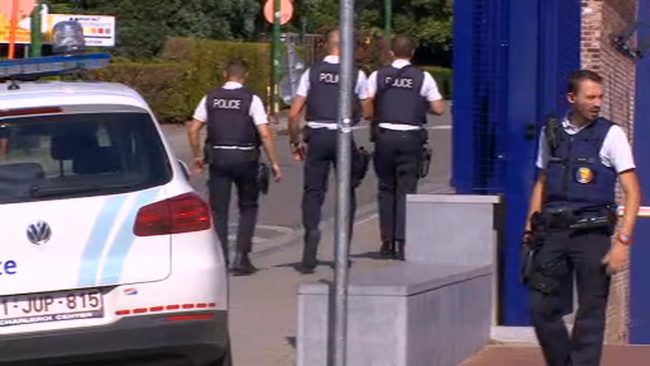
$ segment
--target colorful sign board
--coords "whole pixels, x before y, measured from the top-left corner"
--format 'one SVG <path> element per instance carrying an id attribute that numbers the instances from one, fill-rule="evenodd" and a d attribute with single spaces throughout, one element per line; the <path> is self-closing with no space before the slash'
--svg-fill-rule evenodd
<path id="1" fill-rule="evenodd" d="M 85 42 L 87 46 L 96 47 L 111 47 L 115 46 L 115 17 L 111 16 L 93 15 L 61 14 L 48 14 L 46 7 L 42 12 L 42 21 L 43 43 L 50 43 L 52 38 L 52 32 L 55 25 L 62 21 L 74 20 L 79 22 L 83 28 Z M 29 16 L 22 13 L 16 31 L 16 44 L 27 44 L 31 43 L 31 20 Z M 0 14 L 0 43 L 8 43 L 11 17 L 3 11 Z"/>

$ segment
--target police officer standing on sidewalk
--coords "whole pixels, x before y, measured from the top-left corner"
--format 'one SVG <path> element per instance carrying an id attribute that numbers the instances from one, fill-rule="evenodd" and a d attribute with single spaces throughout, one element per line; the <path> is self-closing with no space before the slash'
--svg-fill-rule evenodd
<path id="1" fill-rule="evenodd" d="M 375 143 L 374 167 L 378 178 L 378 197 L 381 245 L 380 254 L 385 257 L 396 257 L 404 261 L 405 245 L 405 202 L 406 194 L 415 193 L 422 168 L 427 168 L 431 159 L 422 155 L 427 153 L 428 132 L 422 127 L 427 121 L 427 112 L 440 116 L 444 110 L 444 104 L 434 79 L 428 72 L 424 72 L 413 66 L 410 61 L 413 54 L 413 44 L 408 37 L 398 35 L 393 38 L 391 45 L 391 53 L 395 60 L 390 65 L 372 73 L 369 78 L 367 87 L 369 96 L 374 102 L 374 112 L 372 134 L 371 138 Z"/>
<path id="2" fill-rule="evenodd" d="M 273 135 L 268 125 L 268 118 L 260 98 L 243 86 L 247 75 L 247 66 L 242 60 L 232 60 L 227 64 L 224 75 L 227 81 L 223 86 L 212 90 L 201 100 L 189 125 L 189 138 L 194 158 L 194 170 L 199 173 L 203 172 L 204 158 L 200 144 L 199 132 L 207 123 L 206 158 L 210 166 L 209 190 L 210 202 L 214 215 L 216 230 L 222 246 L 227 264 L 229 260 L 228 239 L 228 217 L 231 189 L 233 182 L 237 188 L 239 213 L 236 254 L 231 270 L 236 275 L 252 274 L 257 270 L 250 261 L 249 257 L 257 218 L 260 187 L 258 180 L 260 147 L 261 143 L 271 164 L 272 173 L 276 181 L 280 181 L 281 173 L 273 142 Z"/>
<path id="3" fill-rule="evenodd" d="M 568 86 L 568 101 L 572 109 L 563 120 L 548 119 L 539 142 L 538 175 L 532 194 L 524 242 L 524 262 L 522 278 L 530 289 L 530 302 L 533 324 L 547 364 L 554 366 L 597 366 L 600 362 L 605 324 L 605 315 L 611 274 L 624 270 L 628 264 L 631 239 L 640 202 L 640 191 L 631 149 L 624 132 L 620 127 L 599 116 L 603 98 L 602 78 L 593 71 L 581 70 L 571 74 Z M 572 282 L 573 273 L 576 277 L 579 306 L 571 336 L 562 321 L 567 295 L 562 289 L 563 285 Z M 617 227 L 616 219 L 615 186 L 618 178 L 625 196 L 625 215 Z"/>
<path id="4" fill-rule="evenodd" d="M 340 41 L 339 30 L 332 30 L 326 36 L 326 45 L 328 53 L 324 60 L 305 71 L 301 78 L 289 115 L 289 126 L 290 142 L 293 155 L 296 160 L 305 161 L 304 168 L 302 208 L 303 223 L 305 230 L 303 256 L 299 270 L 304 273 L 311 273 L 317 265 L 317 250 L 320 239 L 319 223 L 321 218 L 321 209 L 327 189 L 330 166 L 336 164 L 337 154 L 338 103 L 340 64 L 339 66 Z M 355 189 L 360 183 L 365 173 L 362 160 L 353 140 L 352 145 L 351 204 L 350 225 L 351 227 L 356 209 Z M 361 117 L 359 109 L 364 109 L 364 115 L 369 114 L 365 85 L 367 76 L 359 69 L 356 79 L 354 94 L 361 108 L 355 105 L 353 125 L 358 123 Z M 306 125 L 303 131 L 303 142 L 300 138 L 300 118 L 306 106 Z"/>

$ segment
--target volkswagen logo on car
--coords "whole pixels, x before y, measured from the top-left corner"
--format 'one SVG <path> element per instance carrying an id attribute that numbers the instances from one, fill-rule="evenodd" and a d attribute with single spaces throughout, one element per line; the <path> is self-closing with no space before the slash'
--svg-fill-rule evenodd
<path id="1" fill-rule="evenodd" d="M 28 237 L 29 241 L 35 245 L 42 245 L 46 243 L 50 240 L 52 232 L 50 226 L 46 222 L 39 220 L 29 225 L 26 232 Z"/>

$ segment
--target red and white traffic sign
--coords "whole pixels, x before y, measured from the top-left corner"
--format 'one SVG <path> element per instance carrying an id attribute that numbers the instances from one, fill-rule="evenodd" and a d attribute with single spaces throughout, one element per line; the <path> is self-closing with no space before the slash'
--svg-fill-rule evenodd
<path id="1" fill-rule="evenodd" d="M 288 0 L 280 0 L 280 24 L 284 25 L 290 21 L 294 13 L 294 9 L 292 1 Z M 274 24 L 274 0 L 267 0 L 264 6 L 264 14 L 265 18 L 269 23 Z"/>

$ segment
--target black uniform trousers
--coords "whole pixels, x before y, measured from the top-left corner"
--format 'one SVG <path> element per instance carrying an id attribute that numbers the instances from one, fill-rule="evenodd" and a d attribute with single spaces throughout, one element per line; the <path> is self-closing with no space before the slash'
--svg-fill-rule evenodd
<path id="1" fill-rule="evenodd" d="M 605 230 L 592 230 L 572 233 L 570 229 L 550 229 L 534 260 L 535 268 L 542 268 L 542 274 L 548 277 L 551 282 L 557 284 L 556 289 L 548 294 L 533 290 L 529 291 L 533 324 L 547 363 L 551 366 L 596 366 L 600 364 L 605 324 L 605 316 L 610 280 L 602 260 L 609 250 L 611 243 L 610 234 Z M 568 333 L 562 318 L 566 311 L 567 295 L 573 295 L 561 290 L 572 282 L 575 273 L 579 305 L 572 334 Z"/>
<path id="2" fill-rule="evenodd" d="M 420 162 L 423 142 L 422 132 L 418 130 L 412 131 L 401 131 L 378 128 L 375 143 L 374 167 L 378 180 L 378 197 L 380 232 L 381 241 L 392 243 L 405 240 L 405 224 L 406 194 L 417 193 L 418 167 Z"/>
<path id="3" fill-rule="evenodd" d="M 231 194 L 231 189 L 233 182 L 237 189 L 238 199 L 239 217 L 236 246 L 236 251 L 247 253 L 251 251 L 253 237 L 257 219 L 259 190 L 257 180 L 257 175 L 259 154 L 259 150 L 239 150 L 213 149 L 210 161 L 210 171 L 209 186 L 210 202 L 214 216 L 216 231 L 227 259 L 228 257 L 228 218 Z"/>
<path id="4" fill-rule="evenodd" d="M 303 224 L 305 229 L 305 239 L 308 244 L 317 245 L 320 238 L 319 224 L 321 219 L 321 208 L 327 192 L 330 167 L 336 168 L 337 158 L 337 130 L 332 130 L 325 128 L 314 128 L 306 127 L 303 132 L 305 141 L 307 145 L 307 153 L 304 165 L 302 209 Z M 352 225 L 356 211 L 356 200 L 355 187 L 361 182 L 351 174 L 350 219 L 350 239 L 352 235 Z M 353 138 L 351 145 L 352 155 L 352 160 L 358 159 L 358 152 Z"/>

